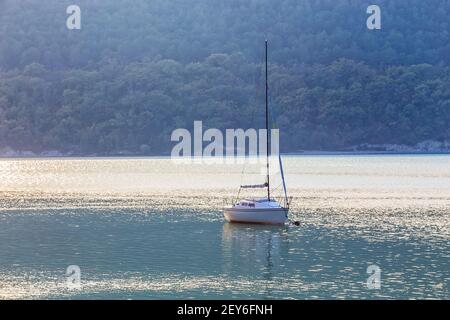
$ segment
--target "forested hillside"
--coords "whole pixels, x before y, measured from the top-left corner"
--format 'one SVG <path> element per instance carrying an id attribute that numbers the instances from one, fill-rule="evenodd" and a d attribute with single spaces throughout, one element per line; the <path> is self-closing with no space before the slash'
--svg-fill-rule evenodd
<path id="1" fill-rule="evenodd" d="M 282 151 L 313 150 L 336 150 L 362 144 L 415 144 L 425 140 L 450 141 L 450 0 L 412 1 L 377 0 L 382 12 L 382 29 L 369 31 L 366 26 L 368 2 L 355 0 L 90 0 L 79 1 L 49 0 L 0 0 L 0 147 L 34 151 L 55 150 L 85 154 L 111 154 L 123 151 L 151 154 L 166 153 L 171 149 L 170 133 L 176 128 L 192 126 L 194 120 L 202 120 L 205 127 L 230 128 L 262 127 L 263 88 L 262 67 L 264 38 L 270 40 L 270 102 L 274 125 L 281 127 Z M 66 8 L 75 2 L 82 10 L 82 30 L 68 30 Z"/>

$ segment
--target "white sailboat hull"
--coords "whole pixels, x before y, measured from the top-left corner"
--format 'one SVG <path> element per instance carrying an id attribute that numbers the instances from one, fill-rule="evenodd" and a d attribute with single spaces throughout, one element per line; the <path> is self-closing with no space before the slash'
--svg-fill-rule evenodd
<path id="1" fill-rule="evenodd" d="M 287 220 L 288 209 L 283 208 L 244 208 L 228 207 L 224 209 L 224 217 L 228 222 L 247 223 L 271 224 L 283 225 Z"/>

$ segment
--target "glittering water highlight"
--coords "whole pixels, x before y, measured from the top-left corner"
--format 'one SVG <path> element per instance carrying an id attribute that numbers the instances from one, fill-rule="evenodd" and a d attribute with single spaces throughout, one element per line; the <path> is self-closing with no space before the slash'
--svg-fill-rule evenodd
<path id="1" fill-rule="evenodd" d="M 223 221 L 221 206 L 236 195 L 236 188 L 241 182 L 242 165 L 175 164 L 169 158 L 125 159 L 53 159 L 0 160 L 0 298 L 70 299 L 125 298 L 144 299 L 167 298 L 254 298 L 269 299 L 412 298 L 449 299 L 450 262 L 450 156 L 295 156 L 285 158 L 286 178 L 290 195 L 295 196 L 290 217 L 301 222 L 300 227 L 290 226 L 280 227 L 227 224 Z M 81 270 L 81 289 L 68 289 L 66 282 L 66 267 L 77 264 Z M 367 267 L 374 264 L 381 268 L 381 290 L 367 289 Z M 258 182 L 261 178 L 259 166 L 246 165 L 245 183 Z"/>

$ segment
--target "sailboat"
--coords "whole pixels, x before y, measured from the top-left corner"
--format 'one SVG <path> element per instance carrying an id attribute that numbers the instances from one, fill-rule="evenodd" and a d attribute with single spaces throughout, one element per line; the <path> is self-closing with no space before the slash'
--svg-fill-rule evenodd
<path id="1" fill-rule="evenodd" d="M 283 225 L 288 219 L 289 204 L 283 170 L 281 156 L 279 156 L 279 162 L 283 188 L 284 194 L 284 201 L 281 203 L 271 197 L 270 180 L 270 171 L 269 160 L 270 156 L 269 145 L 269 125 L 268 102 L 268 43 L 266 39 L 265 44 L 265 114 L 266 140 L 267 144 L 266 153 L 266 181 L 264 184 L 250 185 L 242 185 L 240 189 L 261 188 L 267 188 L 267 197 L 259 198 L 244 199 L 224 208 L 224 217 L 229 222 L 249 223 L 268 224 L 276 224 Z"/>

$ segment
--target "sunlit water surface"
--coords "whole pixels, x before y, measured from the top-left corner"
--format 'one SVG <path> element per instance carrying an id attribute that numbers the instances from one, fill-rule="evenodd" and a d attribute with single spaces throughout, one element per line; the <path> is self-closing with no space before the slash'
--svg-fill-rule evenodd
<path id="1" fill-rule="evenodd" d="M 258 165 L 179 164 L 167 159 L 52 159 L 0 160 L 0 298 L 92 298 L 175 299 L 179 298 L 338 299 L 420 298 L 449 299 L 450 259 L 450 156 L 285 156 L 286 179 L 290 195 L 294 196 L 290 219 L 301 221 L 300 226 L 279 227 L 229 224 L 224 222 L 220 208 L 235 196 L 240 183 L 258 183 L 264 180 Z M 65 272 L 69 265 L 78 265 L 81 270 L 81 289 L 68 289 Z M 377 290 L 367 288 L 367 268 L 376 264 L 381 270 L 381 288 Z M 274 194 L 281 194 L 280 180 L 273 176 Z"/>

